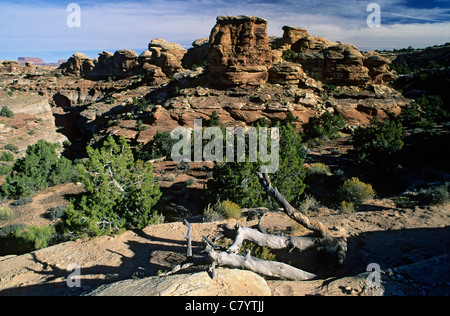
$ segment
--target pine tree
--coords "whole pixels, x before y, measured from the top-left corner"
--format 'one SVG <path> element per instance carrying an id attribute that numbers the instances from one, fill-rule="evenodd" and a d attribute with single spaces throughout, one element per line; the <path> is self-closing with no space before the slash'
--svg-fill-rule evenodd
<path id="1" fill-rule="evenodd" d="M 206 194 L 206 198 L 207 202 L 214 202 L 218 200 L 229 200 L 238 204 L 242 207 L 260 207 L 264 206 L 272 209 L 278 207 L 262 188 L 255 171 L 260 171 L 262 161 L 250 162 L 247 156 L 245 162 L 231 162 L 217 163 L 213 169 L 213 178 L 208 181 L 208 190 Z M 305 170 L 303 165 L 303 161 L 305 154 L 304 148 L 301 142 L 301 138 L 296 132 L 290 121 L 282 125 L 277 125 L 280 129 L 280 136 L 279 167 L 277 172 L 271 175 L 273 185 L 279 189 L 280 191 L 295 208 L 300 202 L 300 198 L 305 188 L 303 181 L 305 177 Z"/>
<path id="2" fill-rule="evenodd" d="M 66 212 L 65 223 L 69 230 L 94 236 L 116 232 L 123 228 L 130 227 L 141 229 L 157 221 L 157 212 L 152 209 L 162 195 L 158 183 L 153 180 L 152 167 L 150 162 L 135 161 L 130 147 L 123 137 L 116 143 L 113 137 L 109 137 L 101 149 L 87 148 L 88 160 L 83 164 L 77 165 L 78 176 L 87 193 L 78 201 L 72 200 Z"/>
<path id="3" fill-rule="evenodd" d="M 59 156 L 58 152 L 61 148 L 60 143 L 50 143 L 40 139 L 36 144 L 28 146 L 25 157 L 16 160 L 13 166 L 11 174 L 5 178 L 5 182 L 2 189 L 6 195 L 12 198 L 28 197 L 33 195 L 37 191 L 46 189 L 47 187 L 71 181 L 73 177 L 72 164 L 68 159 Z"/>

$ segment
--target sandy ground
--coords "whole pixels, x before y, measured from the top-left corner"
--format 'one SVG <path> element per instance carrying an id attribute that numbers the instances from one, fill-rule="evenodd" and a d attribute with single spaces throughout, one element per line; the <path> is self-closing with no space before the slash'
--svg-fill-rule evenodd
<path id="1" fill-rule="evenodd" d="M 320 275 L 322 279 L 302 282 L 267 280 L 273 295 L 373 295 L 383 293 L 387 295 L 450 295 L 449 262 L 448 255 L 450 248 L 450 205 L 437 206 L 411 209 L 397 209 L 389 199 L 367 201 L 362 211 L 351 214 L 339 214 L 335 211 L 322 207 L 314 215 L 315 219 L 321 221 L 332 230 L 345 231 L 348 241 L 348 254 L 344 265 L 330 275 L 326 269 L 326 263 L 319 256 L 291 254 L 291 263 L 303 269 Z M 99 237 L 67 242 L 19 256 L 0 257 L 0 295 L 78 295 L 104 284 L 126 279 L 153 276 L 160 271 L 167 271 L 185 259 L 186 243 L 184 236 L 187 230 L 181 221 L 147 227 L 141 231 L 128 231 L 120 235 Z M 79 186 L 71 184 L 45 190 L 35 196 L 32 204 L 13 208 L 14 214 L 12 220 L 0 222 L 1 227 L 11 223 L 24 222 L 42 225 L 52 223 L 43 214 L 51 207 L 59 205 L 81 190 Z M 193 239 L 194 255 L 199 255 L 203 247 L 202 236 L 213 236 L 220 230 L 218 226 L 223 222 L 209 223 L 193 223 Z M 294 223 L 282 213 L 275 213 L 264 217 L 262 224 L 274 233 L 287 232 Z M 378 264 L 382 270 L 382 292 L 368 292 L 365 283 L 367 266 L 372 263 Z M 68 287 L 67 280 L 73 271 L 67 268 L 78 267 L 81 277 L 81 287 Z M 255 220 L 248 222 L 243 218 L 240 224 L 249 226 L 256 224 Z"/>

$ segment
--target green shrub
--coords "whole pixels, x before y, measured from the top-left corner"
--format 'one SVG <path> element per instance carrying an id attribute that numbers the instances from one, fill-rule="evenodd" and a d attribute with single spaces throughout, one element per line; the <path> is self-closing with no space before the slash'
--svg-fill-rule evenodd
<path id="1" fill-rule="evenodd" d="M 306 141 L 317 139 L 326 139 L 324 138 L 333 139 L 339 137 L 340 129 L 345 128 L 345 121 L 340 113 L 336 114 L 331 113 L 327 111 L 319 117 L 315 116 L 309 118 L 308 122 L 302 125 L 304 135 Z"/>
<path id="2" fill-rule="evenodd" d="M 9 238 L 13 236 L 16 232 L 17 231 L 25 229 L 25 225 L 21 223 L 17 224 L 14 224 L 6 226 L 2 228 L 0 228 L 0 238 Z"/>
<path id="3" fill-rule="evenodd" d="M 320 175 L 328 175 L 326 174 L 330 173 L 330 169 L 326 164 L 322 163 L 314 163 L 310 165 L 310 167 L 306 169 L 306 174 L 307 176 Z"/>
<path id="4" fill-rule="evenodd" d="M 218 116 L 216 111 L 214 110 L 211 115 L 208 125 L 209 127 L 218 126 L 220 125 L 220 120 L 219 116 Z"/>
<path id="5" fill-rule="evenodd" d="M 12 212 L 10 208 L 5 206 L 1 206 L 3 207 L 0 207 L 0 220 L 6 220 L 10 218 L 12 214 Z"/>
<path id="6" fill-rule="evenodd" d="M 31 203 L 32 203 L 33 199 L 30 197 L 24 197 L 22 198 L 21 198 L 17 200 L 10 203 L 11 206 L 20 206 L 25 205 Z"/>
<path id="7" fill-rule="evenodd" d="M 420 98 L 416 99 L 414 103 L 418 106 L 421 113 L 421 117 L 429 121 L 434 122 L 439 122 L 444 121 L 450 118 L 450 112 L 445 109 L 443 100 L 439 97 L 430 96 L 426 96 L 422 95 Z"/>
<path id="8" fill-rule="evenodd" d="M 446 182 L 446 183 L 438 186 L 434 186 L 427 188 L 423 188 L 417 191 L 408 191 L 399 196 L 395 197 L 392 199 L 397 207 L 406 208 L 413 208 L 417 205 L 427 206 L 430 205 L 442 205 L 446 203 L 450 202 L 450 182 Z"/>
<path id="9" fill-rule="evenodd" d="M 196 182 L 195 178 L 189 178 L 189 179 L 185 181 L 186 186 L 190 186 L 195 184 Z"/>
<path id="10" fill-rule="evenodd" d="M 159 216 L 153 208 L 161 196 L 161 192 L 158 183 L 154 181 L 152 171 L 152 164 L 148 162 L 135 161 L 130 147 L 126 142 L 125 138 L 121 137 L 117 143 L 113 137 L 108 137 L 101 149 L 87 148 L 88 158 L 84 164 L 76 165 L 80 181 L 86 190 L 86 194 L 79 200 L 72 200 L 65 212 L 64 221 L 66 227 L 71 233 L 94 236 L 118 232 L 124 228 L 136 228 L 140 229 L 158 222 Z"/>
<path id="11" fill-rule="evenodd" d="M 298 53 L 297 53 L 290 49 L 283 51 L 282 57 L 287 61 L 292 62 L 296 62 L 298 58 Z"/>
<path id="12" fill-rule="evenodd" d="M 371 159 L 383 159 L 402 149 L 404 144 L 403 139 L 403 133 L 402 124 L 394 120 L 388 119 L 380 121 L 376 116 L 368 127 L 358 127 L 355 131 L 352 137 L 352 141 L 354 148 L 354 150 L 360 159 L 370 158 Z"/>
<path id="13" fill-rule="evenodd" d="M 407 196 L 396 196 L 398 197 L 393 197 L 392 200 L 397 208 L 413 208 L 418 204 L 414 200 Z"/>
<path id="14" fill-rule="evenodd" d="M 450 182 L 447 182 L 446 184 L 438 186 L 434 186 L 429 188 L 418 190 L 416 198 L 418 204 L 425 205 L 441 205 L 446 203 L 450 201 Z"/>
<path id="15" fill-rule="evenodd" d="M 11 174 L 5 178 L 5 182 L 2 187 L 3 192 L 8 196 L 12 198 L 28 197 L 33 195 L 37 191 L 45 189 L 50 186 L 68 182 L 73 178 L 72 165 L 70 161 L 63 157 L 60 158 L 56 150 L 61 149 L 61 145 L 58 143 L 53 144 L 40 139 L 36 144 L 28 146 L 25 157 L 16 160 L 13 166 Z"/>
<path id="16" fill-rule="evenodd" d="M 258 258 L 262 260 L 271 261 L 275 261 L 276 259 L 276 255 L 272 253 L 270 248 L 265 246 L 263 247 L 251 242 L 244 241 L 239 252 L 240 255 L 246 255 L 249 251 L 251 255 L 252 256 Z"/>
<path id="17" fill-rule="evenodd" d="M 171 153 L 173 145 L 179 141 L 170 137 L 170 132 L 166 131 L 161 133 L 157 132 L 150 142 L 148 151 L 141 153 L 149 159 L 154 159 L 162 157 L 171 157 Z"/>
<path id="18" fill-rule="evenodd" d="M 6 106 L 3 106 L 0 111 L 0 116 L 3 117 L 12 118 L 14 117 L 14 113 Z"/>
<path id="19" fill-rule="evenodd" d="M 148 129 L 148 127 L 144 125 L 144 124 L 142 120 L 138 120 L 136 123 L 136 129 L 139 131 L 144 131 Z"/>
<path id="20" fill-rule="evenodd" d="M 303 213 L 307 213 L 313 211 L 317 211 L 321 205 L 320 204 L 316 199 L 315 197 L 311 195 L 305 194 L 305 196 L 304 198 L 298 207 L 298 210 Z"/>
<path id="21" fill-rule="evenodd" d="M 211 202 L 204 211 L 204 213 L 206 216 L 206 221 L 209 222 L 219 221 L 221 220 L 233 218 L 238 219 L 241 217 L 241 207 L 237 204 L 231 201 L 228 200 L 224 201 L 219 201 L 212 205 Z"/>
<path id="22" fill-rule="evenodd" d="M 45 248 L 52 244 L 53 240 L 54 240 L 56 235 L 56 229 L 52 226 L 36 227 L 38 226 L 30 226 L 29 228 L 16 230 L 14 234 L 17 239 L 26 247 L 32 250 L 35 250 Z"/>
<path id="23" fill-rule="evenodd" d="M 238 204 L 242 207 L 267 207 L 272 210 L 279 206 L 269 197 L 260 184 L 255 171 L 260 171 L 263 162 L 250 162 L 247 156 L 245 162 L 232 162 L 216 163 L 213 169 L 213 178 L 208 181 L 208 189 L 205 195 L 207 202 L 222 200 L 229 200 Z M 303 181 L 305 177 L 305 172 L 303 164 L 303 159 L 305 155 L 304 147 L 292 124 L 280 126 L 280 134 L 279 167 L 277 172 L 270 175 L 272 183 L 295 208 L 300 202 L 305 186 Z"/>
<path id="24" fill-rule="evenodd" d="M 15 145 L 9 143 L 2 148 L 10 151 L 15 154 L 19 153 L 19 148 Z"/>
<path id="25" fill-rule="evenodd" d="M 152 109 L 154 106 L 144 97 L 143 97 L 139 99 L 135 97 L 133 97 L 133 105 L 137 107 L 139 110 Z"/>
<path id="26" fill-rule="evenodd" d="M 14 156 L 9 152 L 2 152 L 2 154 L 0 156 L 0 161 L 6 161 L 4 162 L 14 161 Z"/>
<path id="27" fill-rule="evenodd" d="M 51 220 L 55 220 L 64 216 L 66 207 L 62 206 L 57 206 L 59 207 L 54 207 L 48 210 L 48 215 Z"/>
<path id="28" fill-rule="evenodd" d="M 339 190 L 338 189 L 338 194 L 340 198 L 348 202 L 352 202 L 358 204 L 363 202 L 374 197 L 375 196 L 375 192 L 370 184 L 367 184 L 361 181 L 357 177 L 353 177 L 353 178 L 346 180 Z"/>
<path id="29" fill-rule="evenodd" d="M 340 209 L 342 214 L 350 214 L 355 212 L 355 207 L 353 202 L 343 201 L 342 201 L 340 205 Z"/>
<path id="30" fill-rule="evenodd" d="M 12 166 L 6 165 L 7 164 L 0 163 L 0 176 L 8 175 L 11 171 L 12 170 Z M 0 191 L 0 197 L 1 195 L 1 189 Z"/>
<path id="31" fill-rule="evenodd" d="M 234 218 L 235 219 L 239 219 L 241 216 L 241 207 L 237 204 L 231 201 L 227 200 L 221 202 L 218 208 L 218 211 L 224 215 L 226 219 Z"/>

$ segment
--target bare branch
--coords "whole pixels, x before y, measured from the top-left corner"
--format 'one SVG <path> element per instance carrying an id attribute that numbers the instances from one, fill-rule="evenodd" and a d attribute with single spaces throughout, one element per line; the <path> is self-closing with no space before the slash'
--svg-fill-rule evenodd
<path id="1" fill-rule="evenodd" d="M 328 235 L 328 231 L 326 227 L 321 223 L 310 219 L 306 216 L 295 209 L 285 198 L 278 190 L 278 189 L 273 187 L 271 183 L 268 175 L 257 172 L 258 177 L 260 182 L 263 187 L 268 193 L 283 209 L 287 215 L 308 229 L 319 234 L 319 236 L 323 237 Z"/>
<path id="2" fill-rule="evenodd" d="M 233 268 L 248 270 L 267 277 L 280 279 L 300 281 L 313 279 L 317 277 L 316 275 L 299 269 L 284 263 L 273 261 L 267 261 L 252 257 L 249 252 L 246 256 L 237 255 L 233 253 L 225 252 L 216 253 L 208 244 L 207 250 L 210 260 L 218 266 L 223 266 Z"/>
<path id="3" fill-rule="evenodd" d="M 187 241 L 187 257 L 189 261 L 192 257 L 192 247 L 191 238 L 192 226 L 186 219 L 182 222 L 188 227 L 187 235 L 186 233 L 185 237 Z"/>

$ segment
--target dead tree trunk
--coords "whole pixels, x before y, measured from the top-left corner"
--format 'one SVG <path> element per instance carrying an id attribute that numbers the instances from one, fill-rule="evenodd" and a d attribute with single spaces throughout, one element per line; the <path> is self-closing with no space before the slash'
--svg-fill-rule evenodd
<path id="1" fill-rule="evenodd" d="M 238 254 L 245 239 L 261 246 L 273 249 L 285 249 L 303 251 L 311 249 L 319 251 L 325 251 L 334 262 L 342 264 L 345 258 L 347 246 L 345 237 L 336 237 L 332 236 L 323 224 L 309 218 L 295 209 L 290 204 L 278 190 L 272 186 L 269 178 L 267 174 L 257 173 L 261 184 L 268 193 L 281 207 L 287 215 L 302 225 L 316 234 L 316 236 L 294 237 L 289 237 L 270 234 L 253 229 L 237 225 L 233 228 L 228 225 L 224 227 L 223 236 L 234 238 L 234 242 L 226 251 L 216 252 L 214 247 L 211 241 L 205 237 L 206 249 L 207 256 L 196 258 L 192 258 L 191 237 L 192 226 L 185 219 L 184 224 L 189 228 L 186 236 L 187 244 L 187 254 L 188 262 L 183 265 L 176 266 L 171 272 L 164 274 L 167 275 L 193 266 L 207 263 L 211 265 L 209 270 L 215 277 L 215 266 L 224 266 L 232 268 L 249 270 L 267 277 L 291 280 L 309 280 L 317 277 L 316 275 L 302 270 L 281 262 L 269 261 L 263 260 L 253 257 L 248 253 L 244 256 Z"/>
<path id="2" fill-rule="evenodd" d="M 316 275 L 302 270 L 281 262 L 262 260 L 251 256 L 250 251 L 244 256 L 224 251 L 217 253 L 208 243 L 206 250 L 211 261 L 213 269 L 212 273 L 215 275 L 214 266 L 223 266 L 231 268 L 248 270 L 267 277 L 288 280 L 300 281 L 313 279 L 317 277 Z"/>
<path id="3" fill-rule="evenodd" d="M 318 235 L 318 236 L 315 240 L 315 245 L 318 250 L 322 250 L 329 254 L 331 259 L 336 263 L 343 264 L 346 256 L 347 248 L 347 242 L 345 237 L 335 237 L 331 235 L 326 227 L 322 223 L 312 220 L 294 208 L 276 188 L 272 186 L 268 175 L 257 172 L 258 177 L 261 184 L 267 193 L 273 198 L 289 217 Z"/>

